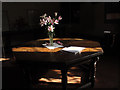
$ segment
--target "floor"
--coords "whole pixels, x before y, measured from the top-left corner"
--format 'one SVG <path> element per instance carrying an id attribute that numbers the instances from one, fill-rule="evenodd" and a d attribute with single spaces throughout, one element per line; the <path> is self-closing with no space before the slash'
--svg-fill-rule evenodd
<path id="1" fill-rule="evenodd" d="M 96 77 L 95 84 L 94 88 L 98 88 L 113 89 L 118 89 L 120 86 L 120 79 L 119 75 L 120 77 L 119 73 L 120 75 L 119 70 L 119 64 L 120 66 L 119 59 L 120 61 L 118 54 L 110 52 L 105 53 L 107 52 L 105 52 L 103 56 L 101 56 L 99 62 L 98 60 L 97 66 Z M 70 90 L 72 90 L 71 88 Z"/>
<path id="2" fill-rule="evenodd" d="M 119 75 L 120 77 L 119 73 L 120 75 L 119 70 L 120 61 L 119 63 L 120 58 L 119 60 L 119 54 L 110 52 L 108 52 L 104 54 L 102 58 L 101 56 L 101 60 L 98 62 L 97 67 L 96 79 L 95 88 L 119 88 L 120 86 L 120 78 Z"/>

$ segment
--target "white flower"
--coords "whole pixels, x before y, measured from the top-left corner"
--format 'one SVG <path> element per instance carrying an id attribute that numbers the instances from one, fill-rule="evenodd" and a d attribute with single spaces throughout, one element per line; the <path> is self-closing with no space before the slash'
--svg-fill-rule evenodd
<path id="1" fill-rule="evenodd" d="M 40 23 L 41 27 L 45 25 L 44 24 L 43 20 L 40 19 Z"/>
<path id="2" fill-rule="evenodd" d="M 56 20 L 55 21 L 54 23 L 56 24 L 60 24 L 58 22 L 60 21 Z"/>
<path id="3" fill-rule="evenodd" d="M 42 22 L 40 23 L 41 27 L 44 26 L 44 23 Z"/>
<path id="4" fill-rule="evenodd" d="M 43 16 L 39 16 L 43 18 L 47 16 L 46 12 Z"/>
<path id="5" fill-rule="evenodd" d="M 45 25 L 48 27 L 48 32 L 54 32 L 55 27 L 54 26 L 55 24 L 59 24 L 59 20 L 61 20 L 63 18 L 60 16 L 57 18 L 58 13 L 57 12 L 53 13 L 55 14 L 55 18 L 51 18 L 51 16 L 47 16 L 46 12 L 44 15 L 40 16 L 41 17 L 40 22 L 41 27 Z"/>
<path id="6" fill-rule="evenodd" d="M 48 31 L 51 32 L 49 31 L 53 32 L 55 28 L 55 26 L 54 28 L 52 24 L 51 26 L 48 26 Z"/>
<path id="7" fill-rule="evenodd" d="M 47 20 L 43 19 L 43 22 L 46 26 L 47 24 Z"/>
<path id="8" fill-rule="evenodd" d="M 50 24 L 51 19 L 50 15 L 47 19 L 47 20 Z"/>
<path id="9" fill-rule="evenodd" d="M 61 20 L 63 18 L 60 16 L 59 15 L 58 20 Z"/>
<path id="10" fill-rule="evenodd" d="M 57 12 L 55 12 L 55 16 L 57 16 Z"/>

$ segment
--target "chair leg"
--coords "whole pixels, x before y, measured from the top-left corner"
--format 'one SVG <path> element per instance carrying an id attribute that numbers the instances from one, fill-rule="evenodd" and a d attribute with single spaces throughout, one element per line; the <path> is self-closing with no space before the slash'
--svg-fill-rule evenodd
<path id="1" fill-rule="evenodd" d="M 94 86 L 96 73 L 96 67 L 97 61 L 100 59 L 97 57 L 92 59 L 94 60 L 91 62 L 90 68 L 91 66 L 91 71 L 90 80 L 92 84 L 91 86 L 93 89 Z"/>

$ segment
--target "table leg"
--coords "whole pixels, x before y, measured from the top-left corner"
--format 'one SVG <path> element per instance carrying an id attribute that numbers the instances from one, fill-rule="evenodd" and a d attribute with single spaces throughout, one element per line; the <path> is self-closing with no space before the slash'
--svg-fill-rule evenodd
<path id="1" fill-rule="evenodd" d="M 94 87 L 95 80 L 96 72 L 96 67 L 97 61 L 100 59 L 97 57 L 95 58 L 93 58 L 93 60 L 91 64 L 91 73 L 92 71 L 91 75 L 91 79 L 92 85 L 90 86 Z"/>
<path id="2" fill-rule="evenodd" d="M 64 68 L 61 70 L 62 76 L 62 88 L 63 90 L 67 90 L 67 70 L 68 69 Z"/>

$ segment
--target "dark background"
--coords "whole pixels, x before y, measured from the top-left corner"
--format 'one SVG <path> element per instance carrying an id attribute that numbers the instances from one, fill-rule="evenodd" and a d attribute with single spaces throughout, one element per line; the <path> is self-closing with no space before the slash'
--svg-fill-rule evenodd
<path id="1" fill-rule="evenodd" d="M 120 3 L 116 2 L 117 3 L 107 3 L 103 2 L 99 3 L 92 2 L 84 2 L 86 3 L 80 2 L 33 2 L 23 2 L 25 3 L 19 2 L 5 2 L 3 3 L 2 4 L 2 18 L 3 40 L 3 44 L 8 47 L 17 45 L 26 41 L 28 41 L 40 38 L 44 38 L 48 37 L 46 32 L 45 31 L 39 24 L 39 16 L 44 15 L 42 14 L 46 13 L 51 16 L 55 15 L 54 14 L 54 12 L 58 12 L 58 14 L 62 16 L 63 19 L 61 20 L 59 25 L 57 25 L 55 30 L 56 36 L 54 37 L 75 37 L 88 39 L 92 40 L 96 40 L 100 42 L 103 46 L 112 44 L 113 40 L 113 36 L 115 35 L 115 42 L 116 46 L 114 47 L 118 47 L 118 44 L 120 28 Z M 115 16 L 108 18 L 108 14 L 117 14 L 115 13 L 119 14 L 117 19 Z M 109 33 L 106 38 L 104 31 L 110 31 L 110 33 Z M 6 41 L 7 39 L 7 43 Z"/>
<path id="2" fill-rule="evenodd" d="M 47 3 L 3 3 L 3 32 L 8 32 L 12 35 L 10 37 L 12 42 L 10 43 L 13 44 L 13 41 L 18 42 L 29 39 L 43 38 L 48 37 L 46 33 L 43 31 L 46 31 L 42 29 L 39 24 L 39 16 L 44 15 L 42 14 L 46 13 L 51 16 L 53 16 L 55 11 L 57 11 L 59 15 L 61 15 L 63 19 L 62 20 L 58 26 L 57 25 L 55 30 L 56 36 L 54 37 L 79 37 L 79 38 L 84 36 L 91 37 L 103 38 L 104 20 L 104 3 L 82 3 L 78 2 L 68 3 L 69 2 L 63 3 L 56 3 L 48 2 L 50 3 L 45 2 Z M 21 35 L 22 33 L 22 37 Z"/>
<path id="3" fill-rule="evenodd" d="M 120 2 L 102 2 L 98 3 L 94 2 L 84 2 L 86 3 L 80 2 L 48 2 L 35 2 L 37 3 L 31 2 L 23 2 L 25 3 L 19 2 L 3 2 L 2 5 L 2 31 L 3 57 L 11 57 L 10 54 L 12 52 L 11 49 L 13 47 L 28 41 L 35 40 L 40 38 L 44 38 L 48 37 L 47 34 L 44 29 L 39 24 L 39 16 L 44 15 L 42 14 L 46 13 L 51 16 L 53 16 L 55 11 L 57 11 L 59 15 L 61 15 L 63 19 L 61 20 L 59 25 L 57 25 L 55 30 L 56 36 L 55 35 L 56 38 L 63 37 L 74 37 L 92 40 L 100 42 L 101 46 L 104 50 L 104 54 L 102 59 L 98 67 L 98 71 L 99 71 L 97 75 L 98 83 L 95 87 L 98 88 L 118 88 L 120 83 L 119 78 L 119 73 L 118 75 L 119 67 L 119 55 L 120 47 L 119 49 L 120 43 Z M 11 85 L 10 83 L 12 79 L 13 81 L 16 87 L 21 85 L 17 84 L 15 79 L 13 79 L 15 75 L 16 76 L 18 77 L 17 79 L 19 79 L 21 73 L 16 69 L 15 70 L 16 65 L 12 65 L 13 69 L 12 68 L 10 69 L 8 64 L 7 63 L 5 67 L 4 65 L 2 66 L 6 68 L 3 70 L 8 72 L 4 74 L 4 80 L 6 80 L 8 86 L 12 86 Z M 17 75 L 13 74 L 17 71 L 19 75 Z M 12 77 L 10 78 L 6 75 L 10 74 Z M 105 31 L 109 31 L 110 32 L 105 32 Z M 11 71 L 13 72 L 12 74 Z"/>

